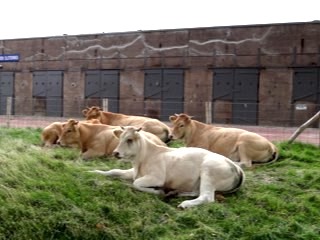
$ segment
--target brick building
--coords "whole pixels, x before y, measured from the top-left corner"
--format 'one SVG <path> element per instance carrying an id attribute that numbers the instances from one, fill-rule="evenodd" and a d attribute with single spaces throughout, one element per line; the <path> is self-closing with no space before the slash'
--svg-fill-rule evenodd
<path id="1" fill-rule="evenodd" d="M 77 116 L 85 106 L 101 105 L 104 98 L 108 99 L 108 107 L 110 111 L 132 114 L 154 116 L 166 121 L 172 113 L 185 112 L 204 122 L 206 115 L 205 102 L 212 103 L 212 122 L 241 124 L 290 126 L 300 124 L 316 113 L 320 108 L 320 21 L 313 22 L 233 26 L 183 29 L 127 32 L 71 36 L 67 35 L 50 37 L 0 40 L 0 115 L 5 113 L 6 99 L 9 95 L 14 99 L 12 113 L 18 115 Z"/>

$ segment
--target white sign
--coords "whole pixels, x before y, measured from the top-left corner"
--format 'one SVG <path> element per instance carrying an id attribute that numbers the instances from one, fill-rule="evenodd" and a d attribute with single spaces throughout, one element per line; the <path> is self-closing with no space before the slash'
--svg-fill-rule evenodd
<path id="1" fill-rule="evenodd" d="M 305 104 L 297 104 L 295 107 L 296 110 L 307 110 L 307 105 Z"/>
<path id="2" fill-rule="evenodd" d="M 2 54 L 4 55 L 0 55 L 0 62 L 16 62 L 20 60 L 20 58 L 19 54 Z"/>

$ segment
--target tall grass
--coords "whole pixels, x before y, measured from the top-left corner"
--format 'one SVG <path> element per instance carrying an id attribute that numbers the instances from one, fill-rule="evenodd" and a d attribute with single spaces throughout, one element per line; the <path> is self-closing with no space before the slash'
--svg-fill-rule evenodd
<path id="1" fill-rule="evenodd" d="M 247 179 L 244 186 L 239 192 L 226 196 L 221 201 L 185 210 L 181 210 L 176 207 L 184 198 L 164 199 L 160 197 L 134 190 L 127 182 L 85 172 L 92 169 L 129 168 L 129 164 L 110 158 L 99 158 L 89 161 L 82 161 L 76 149 L 59 148 L 47 149 L 42 147 L 40 141 L 40 129 L 14 129 L 0 128 L 0 239 L 146 239 L 289 239 L 320 239 L 320 151 L 318 147 L 300 143 L 289 145 L 285 142 L 277 144 L 281 151 L 279 161 L 269 165 L 261 166 L 246 170 Z M 179 147 L 182 143 L 177 143 L 174 147 Z"/>

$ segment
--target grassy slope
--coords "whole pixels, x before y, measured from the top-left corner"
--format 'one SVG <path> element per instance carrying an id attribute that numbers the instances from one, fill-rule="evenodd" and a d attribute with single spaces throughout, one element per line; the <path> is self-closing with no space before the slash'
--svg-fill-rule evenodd
<path id="1" fill-rule="evenodd" d="M 75 149 L 45 149 L 40 146 L 40 129 L 12 129 L 0 128 L 0 239 L 251 239 L 320 239 L 320 173 L 320 151 L 318 147 L 298 143 L 291 145 L 284 143 L 278 144 L 281 150 L 281 158 L 278 162 L 246 171 L 247 178 L 244 187 L 237 193 L 227 196 L 224 201 L 205 205 L 186 210 L 180 210 L 175 208 L 184 198 L 176 198 L 166 201 L 157 196 L 136 191 L 122 181 L 85 172 L 92 169 L 127 168 L 131 165 L 111 159 L 98 159 L 88 162 L 81 161 Z"/>

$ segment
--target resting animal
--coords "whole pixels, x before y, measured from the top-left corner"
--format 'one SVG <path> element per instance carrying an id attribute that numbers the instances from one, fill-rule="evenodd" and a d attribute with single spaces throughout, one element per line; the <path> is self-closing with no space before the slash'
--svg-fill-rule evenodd
<path id="1" fill-rule="evenodd" d="M 100 120 L 102 124 L 117 126 L 129 126 L 142 127 L 142 130 L 149 132 L 159 137 L 162 141 L 166 143 L 170 141 L 170 128 L 166 124 L 162 122 L 157 119 L 150 118 L 142 116 L 124 115 L 126 114 L 115 113 L 103 111 L 100 107 L 92 106 L 94 107 L 84 109 L 82 112 L 86 119 L 89 120 L 93 118 Z"/>
<path id="2" fill-rule="evenodd" d="M 81 149 L 83 159 L 87 159 L 95 157 L 111 155 L 113 151 L 117 145 L 119 141 L 114 135 L 113 132 L 116 129 L 121 129 L 117 126 L 111 126 L 103 124 L 93 124 L 82 122 L 72 119 L 71 118 L 68 122 L 63 124 L 62 128 L 62 132 L 58 140 L 58 144 L 62 146 L 69 147 L 75 147 Z M 145 135 L 157 144 L 166 145 L 158 137 L 148 132 L 143 132 L 144 136 Z"/>
<path id="3" fill-rule="evenodd" d="M 278 150 L 274 144 L 261 135 L 238 128 L 231 128 L 217 127 L 194 120 L 186 114 L 176 114 L 169 117 L 169 119 L 173 125 L 172 132 L 172 139 L 182 139 L 188 147 L 200 147 L 225 156 L 236 162 L 240 162 L 240 166 L 251 167 L 253 163 L 265 163 L 275 161 L 278 157 Z"/>
<path id="4" fill-rule="evenodd" d="M 126 170 L 118 169 L 114 169 L 107 171 L 95 170 L 90 172 L 98 173 L 107 176 L 119 177 L 123 179 L 131 180 L 135 189 L 148 193 L 161 194 L 165 194 L 167 189 L 175 193 L 179 196 L 190 196 L 198 198 L 183 201 L 178 207 L 187 208 L 206 203 L 215 202 L 215 192 L 225 193 L 229 193 L 237 191 L 243 183 L 245 178 L 244 172 L 239 166 L 229 159 L 219 154 L 214 153 L 204 149 L 191 147 L 175 148 L 170 148 L 166 146 L 160 146 L 153 143 L 142 134 L 140 130 L 134 127 L 124 127 L 126 128 L 114 130 L 114 134 L 120 138 L 118 146 L 114 149 L 114 155 L 119 158 L 123 158 L 132 161 L 132 168 Z"/>
<path id="5" fill-rule="evenodd" d="M 62 132 L 62 126 L 67 122 L 53 122 L 44 128 L 41 133 L 41 140 L 43 144 L 44 147 L 51 147 L 57 144 L 57 142 Z M 90 120 L 83 121 L 85 122 L 95 124 L 101 124 L 101 122 L 97 119 L 90 119 Z"/>

